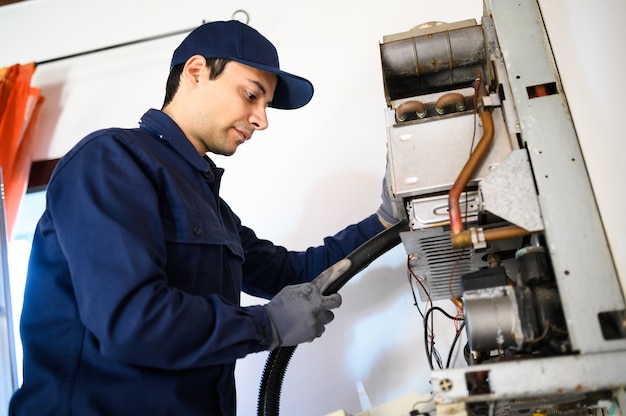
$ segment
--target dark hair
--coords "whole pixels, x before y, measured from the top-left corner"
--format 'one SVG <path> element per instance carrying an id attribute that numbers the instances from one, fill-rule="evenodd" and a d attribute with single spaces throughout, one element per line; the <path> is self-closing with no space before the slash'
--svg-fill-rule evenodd
<path id="1" fill-rule="evenodd" d="M 178 89 L 180 82 L 180 78 L 184 65 L 185 64 L 178 64 L 171 69 L 166 83 L 166 91 L 164 101 L 162 108 L 168 105 L 172 100 Z M 207 66 L 209 67 L 210 73 L 209 79 L 212 80 L 216 79 L 223 71 L 230 60 L 223 58 L 205 58 Z"/>

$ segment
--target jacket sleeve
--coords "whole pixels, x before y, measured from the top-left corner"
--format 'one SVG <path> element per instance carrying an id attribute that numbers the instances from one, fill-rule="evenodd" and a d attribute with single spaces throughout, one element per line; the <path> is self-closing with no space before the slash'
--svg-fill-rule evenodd
<path id="1" fill-rule="evenodd" d="M 333 236 L 325 237 L 322 245 L 310 248 L 301 252 L 289 251 L 283 247 L 274 245 L 268 241 L 257 238 L 253 231 L 246 227 L 242 227 L 240 233 L 245 252 L 244 273 L 244 291 L 252 295 L 268 299 L 277 293 L 286 285 L 311 281 L 327 268 L 345 257 L 362 244 L 384 230 L 375 213 L 357 223 L 350 225 Z"/>

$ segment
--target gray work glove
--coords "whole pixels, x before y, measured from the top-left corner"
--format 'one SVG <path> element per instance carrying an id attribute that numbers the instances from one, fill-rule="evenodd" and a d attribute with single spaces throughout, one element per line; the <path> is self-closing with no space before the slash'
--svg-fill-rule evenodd
<path id="1" fill-rule="evenodd" d="M 386 172 L 382 182 L 382 189 L 381 196 L 382 202 L 376 213 L 385 226 L 389 227 L 392 226 L 400 221 L 398 210 L 393 195 L 391 187 L 391 176 L 389 158 L 389 154 L 387 154 Z"/>
<path id="2" fill-rule="evenodd" d="M 341 304 L 341 296 L 337 293 L 326 296 L 322 295 L 327 287 L 350 268 L 352 262 L 348 259 L 343 259 L 327 269 L 311 282 L 295 285 L 286 286 L 268 303 L 264 307 L 268 313 L 273 326 L 273 341 L 269 349 L 271 350 L 279 346 L 294 346 L 304 342 L 311 342 L 325 331 L 325 325 L 329 323 L 335 318 L 331 309 L 338 308 Z"/>

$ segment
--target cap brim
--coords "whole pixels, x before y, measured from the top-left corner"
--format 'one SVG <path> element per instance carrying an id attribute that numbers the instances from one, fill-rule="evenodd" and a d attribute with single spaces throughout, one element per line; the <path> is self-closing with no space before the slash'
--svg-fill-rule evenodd
<path id="1" fill-rule="evenodd" d="M 306 79 L 277 69 L 274 67 L 267 66 L 259 63 L 236 58 L 228 58 L 240 63 L 277 75 L 278 81 L 270 107 L 280 109 L 296 109 L 305 106 L 312 98 L 314 91 L 312 83 Z"/>

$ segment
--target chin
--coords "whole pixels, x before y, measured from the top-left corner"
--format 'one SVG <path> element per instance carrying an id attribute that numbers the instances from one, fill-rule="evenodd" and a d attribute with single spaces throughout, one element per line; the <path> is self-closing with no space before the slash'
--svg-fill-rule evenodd
<path id="1" fill-rule="evenodd" d="M 228 150 L 224 150 L 217 153 L 223 156 L 231 156 L 235 153 L 237 149 L 235 148 L 236 149 Z"/>

